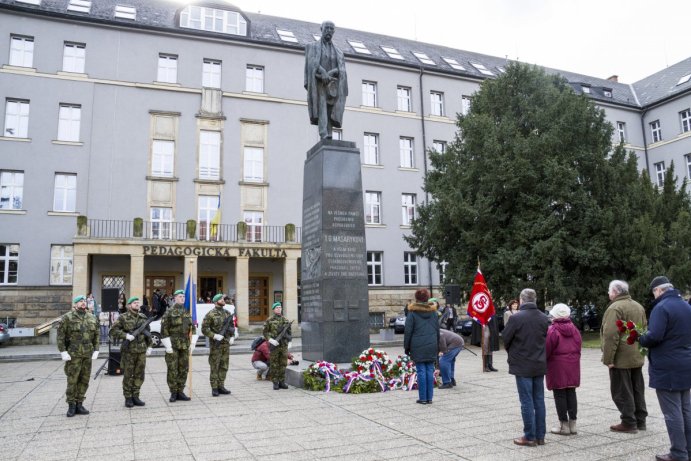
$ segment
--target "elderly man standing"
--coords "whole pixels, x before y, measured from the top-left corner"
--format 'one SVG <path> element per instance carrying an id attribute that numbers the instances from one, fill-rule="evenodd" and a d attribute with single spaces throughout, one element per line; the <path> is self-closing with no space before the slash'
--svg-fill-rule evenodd
<path id="1" fill-rule="evenodd" d="M 660 276 L 653 279 L 650 288 L 655 298 L 649 324 L 649 331 L 639 339 L 641 345 L 649 349 L 649 387 L 656 389 L 659 405 L 664 416 L 671 445 L 669 454 L 656 456 L 656 460 L 661 461 L 688 460 L 691 453 L 691 401 L 690 397 L 691 377 L 691 307 L 665 276 Z"/>
<path id="2" fill-rule="evenodd" d="M 647 325 L 644 308 L 630 297 L 628 284 L 620 280 L 613 280 L 609 285 L 608 295 L 611 301 L 604 314 L 601 329 L 602 363 L 609 368 L 611 396 L 621 415 L 621 423 L 610 426 L 610 430 L 615 432 L 634 433 L 646 429 L 647 412 L 644 391 L 645 386 L 642 370 L 644 358 L 639 352 L 636 347 L 632 347 L 626 343 L 626 336 L 620 334 L 616 324 L 617 319 L 625 322 L 630 321 L 643 326 Z"/>
<path id="3" fill-rule="evenodd" d="M 544 398 L 544 376 L 546 372 L 546 337 L 549 324 L 548 317 L 537 308 L 535 290 L 525 288 L 520 295 L 520 304 L 519 311 L 513 315 L 503 331 L 502 335 L 505 347 L 508 354 L 509 373 L 515 376 L 521 407 L 521 413 L 524 424 L 524 436 L 513 440 L 516 445 L 533 447 L 537 445 L 544 445 L 544 441 L 546 429 L 546 412 Z"/>

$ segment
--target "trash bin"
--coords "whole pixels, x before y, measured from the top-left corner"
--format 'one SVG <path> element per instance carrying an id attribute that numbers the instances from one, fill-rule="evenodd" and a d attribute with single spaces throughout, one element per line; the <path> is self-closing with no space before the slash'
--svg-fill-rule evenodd
<path id="1" fill-rule="evenodd" d="M 394 339 L 394 330 L 390 328 L 386 328 L 388 329 L 380 329 L 379 333 L 380 335 L 380 340 L 385 341 L 393 341 Z"/>

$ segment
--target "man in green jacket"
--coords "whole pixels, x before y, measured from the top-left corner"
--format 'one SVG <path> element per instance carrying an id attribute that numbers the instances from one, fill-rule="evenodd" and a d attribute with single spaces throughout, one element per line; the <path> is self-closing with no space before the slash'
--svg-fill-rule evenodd
<path id="1" fill-rule="evenodd" d="M 647 412 L 645 398 L 645 386 L 642 370 L 644 359 L 636 346 L 627 344 L 625 335 L 620 334 L 616 324 L 617 319 L 623 322 L 631 321 L 638 325 L 646 326 L 647 322 L 644 308 L 630 297 L 628 284 L 620 280 L 613 280 L 609 285 L 608 293 L 611 302 L 605 311 L 601 327 L 601 339 L 602 363 L 609 368 L 611 396 L 621 414 L 621 423 L 610 426 L 610 430 L 615 432 L 634 433 L 646 429 Z"/>
<path id="2" fill-rule="evenodd" d="M 183 393 L 189 369 L 189 357 L 194 350 L 198 338 L 195 326 L 192 321 L 191 314 L 184 307 L 185 294 L 184 290 L 177 290 L 174 294 L 174 306 L 167 310 L 161 319 L 161 341 L 165 348 L 165 359 L 167 367 L 167 383 L 171 394 L 168 401 L 173 402 L 179 400 L 188 401 L 191 399 Z"/>
<path id="3" fill-rule="evenodd" d="M 210 339 L 210 351 L 209 355 L 210 375 L 210 381 L 212 392 L 212 396 L 216 397 L 220 394 L 228 395 L 232 392 L 225 388 L 224 384 L 229 366 L 229 347 L 233 344 L 235 331 L 233 315 L 224 308 L 226 303 L 223 294 L 216 294 L 213 298 L 214 308 L 209 311 L 204 318 L 202 324 L 202 333 Z M 224 333 L 222 330 L 227 320 L 229 326 Z"/>
<path id="4" fill-rule="evenodd" d="M 285 372 L 287 365 L 288 344 L 292 339 L 292 335 L 290 323 L 282 314 L 282 306 L 280 302 L 276 302 L 272 306 L 273 315 L 267 320 L 264 326 L 263 333 L 264 338 L 269 342 L 271 351 L 270 353 L 269 376 L 273 383 L 273 390 L 288 389 L 285 379 Z M 280 340 L 278 337 L 285 327 L 286 333 Z"/>

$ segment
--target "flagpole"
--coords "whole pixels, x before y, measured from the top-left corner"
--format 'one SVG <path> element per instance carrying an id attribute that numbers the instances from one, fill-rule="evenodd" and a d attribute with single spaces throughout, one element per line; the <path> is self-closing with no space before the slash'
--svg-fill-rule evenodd
<path id="1" fill-rule="evenodd" d="M 483 323 L 481 333 L 481 341 L 482 361 L 482 372 L 484 373 L 487 369 L 485 362 L 486 361 L 485 344 L 485 329 L 486 327 Z"/>

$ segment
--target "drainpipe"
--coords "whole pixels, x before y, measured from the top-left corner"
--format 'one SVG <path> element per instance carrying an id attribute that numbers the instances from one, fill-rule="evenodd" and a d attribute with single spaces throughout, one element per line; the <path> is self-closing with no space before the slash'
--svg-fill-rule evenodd
<path id="1" fill-rule="evenodd" d="M 652 178 L 651 173 L 649 168 L 648 147 L 647 148 L 646 130 L 645 125 L 644 118 L 648 110 L 644 110 L 641 114 L 641 123 L 643 138 L 644 154 L 646 167 L 646 171 L 647 171 L 650 178 Z"/>
<path id="2" fill-rule="evenodd" d="M 427 153 L 426 130 L 424 114 L 424 101 L 423 80 L 424 68 L 420 66 L 419 82 L 421 122 L 423 152 L 423 170 L 426 178 L 428 170 L 427 166 L 428 162 Z M 432 262 L 428 257 L 428 270 L 429 290 L 431 295 L 433 294 L 432 271 Z M 425 204 L 429 204 L 429 195 L 426 189 L 425 192 Z"/>

